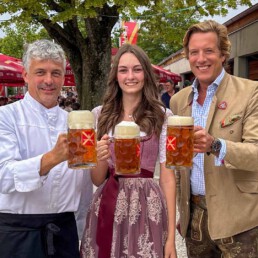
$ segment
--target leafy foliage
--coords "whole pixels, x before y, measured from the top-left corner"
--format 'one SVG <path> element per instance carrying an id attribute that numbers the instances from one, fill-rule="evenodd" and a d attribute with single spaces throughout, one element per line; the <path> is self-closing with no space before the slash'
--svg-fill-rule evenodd
<path id="1" fill-rule="evenodd" d="M 4 38 L 0 39 L 0 52 L 14 57 L 21 58 L 23 53 L 23 48 L 25 44 L 31 42 L 35 40 L 44 38 L 46 39 L 50 39 L 49 35 L 47 34 L 46 30 L 41 27 L 41 29 L 38 29 L 38 26 L 33 25 L 29 26 L 25 26 L 24 24 L 21 24 L 13 28 L 8 27 L 4 29 L 3 30 L 6 35 Z"/>

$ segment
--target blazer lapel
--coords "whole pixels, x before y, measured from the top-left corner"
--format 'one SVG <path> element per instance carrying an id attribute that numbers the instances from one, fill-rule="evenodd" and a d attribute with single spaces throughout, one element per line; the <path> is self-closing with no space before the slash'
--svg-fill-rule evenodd
<path id="1" fill-rule="evenodd" d="M 213 119 L 216 108 L 217 103 L 217 99 L 216 95 L 214 95 L 212 101 L 210 108 L 209 113 L 206 124 L 206 130 L 209 131 L 210 126 Z"/>
<path id="2" fill-rule="evenodd" d="M 182 108 L 180 111 L 180 115 L 185 116 L 191 116 L 192 114 L 192 109 L 193 95 L 193 91 L 191 90 L 187 96 L 186 94 L 186 99 L 187 99 L 186 103 Z"/>
<path id="3" fill-rule="evenodd" d="M 217 89 L 217 90 L 214 96 L 213 97 L 209 112 L 209 114 L 207 120 L 206 126 L 206 130 L 209 131 L 211 123 L 214 117 L 215 113 L 217 110 L 218 101 L 219 101 L 224 98 L 222 97 L 225 96 L 226 85 L 229 77 L 227 73 L 225 73 L 225 75 Z"/>

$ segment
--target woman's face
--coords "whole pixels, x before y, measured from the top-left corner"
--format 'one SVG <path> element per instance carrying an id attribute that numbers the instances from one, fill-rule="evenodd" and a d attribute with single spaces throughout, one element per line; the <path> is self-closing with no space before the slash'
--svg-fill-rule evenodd
<path id="1" fill-rule="evenodd" d="M 121 57 L 119 61 L 117 73 L 117 77 L 118 83 L 124 95 L 125 94 L 141 94 L 144 84 L 144 72 L 142 66 L 139 61 L 134 54 L 130 53 L 126 53 L 121 56 Z"/>

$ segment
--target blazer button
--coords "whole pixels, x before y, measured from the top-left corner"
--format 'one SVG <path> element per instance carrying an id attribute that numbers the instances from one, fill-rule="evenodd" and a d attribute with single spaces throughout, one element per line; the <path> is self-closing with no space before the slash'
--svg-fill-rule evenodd
<path id="1" fill-rule="evenodd" d="M 230 130 L 230 134 L 233 134 L 234 132 L 234 130 Z"/>

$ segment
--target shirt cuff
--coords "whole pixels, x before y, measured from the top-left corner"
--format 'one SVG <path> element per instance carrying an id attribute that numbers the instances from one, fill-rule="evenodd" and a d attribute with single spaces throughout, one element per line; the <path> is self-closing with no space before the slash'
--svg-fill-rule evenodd
<path id="1" fill-rule="evenodd" d="M 14 169 L 14 179 L 15 189 L 19 192 L 30 192 L 40 188 L 43 184 L 46 179 L 46 177 L 41 178 L 39 174 L 41 161 L 43 154 L 40 155 L 26 160 L 20 161 L 19 162 L 19 166 L 17 163 Z"/>
<path id="2" fill-rule="evenodd" d="M 224 165 L 224 158 L 226 154 L 226 144 L 225 140 L 219 138 L 220 141 L 222 145 L 221 150 L 220 150 L 218 158 L 216 155 L 215 158 L 215 166 L 220 166 Z"/>

